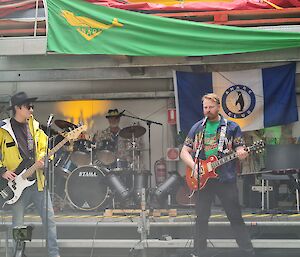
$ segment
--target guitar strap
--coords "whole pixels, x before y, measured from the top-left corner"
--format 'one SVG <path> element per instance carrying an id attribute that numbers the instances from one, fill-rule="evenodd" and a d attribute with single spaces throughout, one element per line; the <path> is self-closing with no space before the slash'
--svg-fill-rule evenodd
<path id="1" fill-rule="evenodd" d="M 28 149 L 32 154 L 32 152 L 34 148 L 34 143 L 33 138 L 30 132 L 29 126 L 30 125 L 26 124 L 27 138 L 27 143 Z"/>
<path id="2" fill-rule="evenodd" d="M 228 124 L 227 119 L 224 118 L 225 124 L 226 125 L 221 126 L 220 139 L 219 137 L 218 150 L 219 152 L 223 152 L 224 144 L 226 136 L 227 124 L 227 122 Z"/>
<path id="3" fill-rule="evenodd" d="M 205 117 L 201 125 L 203 126 L 203 130 L 202 131 L 199 139 L 198 140 L 198 149 L 197 147 L 198 156 L 196 152 L 196 155 L 198 158 L 199 154 L 203 147 L 204 132 L 205 128 L 207 119 L 207 117 Z"/>
<path id="4" fill-rule="evenodd" d="M 26 126 L 27 130 L 27 146 L 30 154 L 29 158 L 33 164 L 35 161 L 35 149 L 34 138 L 30 131 L 29 125 L 28 122 Z M 31 179 L 36 179 L 37 177 L 37 172 L 36 172 L 32 175 Z M 34 132 L 34 129 L 33 130 Z"/>
<path id="5" fill-rule="evenodd" d="M 225 125 L 221 126 L 220 139 L 219 137 L 218 150 L 219 152 L 223 152 L 224 145 L 226 136 L 226 133 L 228 120 L 224 118 Z M 199 154 L 203 147 L 203 139 L 204 135 L 203 131 L 204 131 L 206 125 L 207 117 L 206 117 L 202 123 L 202 125 L 204 128 L 199 139 L 198 140 L 198 148 L 196 150 L 196 156 L 198 157 L 197 153 Z"/>
<path id="6" fill-rule="evenodd" d="M 26 125 L 27 133 L 27 146 L 30 154 L 29 158 L 35 161 L 35 149 L 34 138 L 31 133 L 29 128 L 29 124 Z"/>

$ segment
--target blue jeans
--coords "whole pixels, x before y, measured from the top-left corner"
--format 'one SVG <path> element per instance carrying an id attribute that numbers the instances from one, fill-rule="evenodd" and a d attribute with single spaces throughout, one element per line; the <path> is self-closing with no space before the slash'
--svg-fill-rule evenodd
<path id="1" fill-rule="evenodd" d="M 23 192 L 20 198 L 16 203 L 12 205 L 12 227 L 18 226 L 22 226 L 24 223 L 24 211 L 26 207 L 29 203 L 33 202 L 35 207 L 39 214 L 42 220 L 44 231 L 47 231 L 47 228 L 45 228 L 46 222 L 46 210 L 45 191 L 39 192 L 36 184 L 26 188 Z M 59 256 L 59 251 L 57 241 L 57 237 L 56 224 L 54 218 L 54 213 L 52 203 L 48 192 L 48 253 L 49 257 L 55 257 Z"/>

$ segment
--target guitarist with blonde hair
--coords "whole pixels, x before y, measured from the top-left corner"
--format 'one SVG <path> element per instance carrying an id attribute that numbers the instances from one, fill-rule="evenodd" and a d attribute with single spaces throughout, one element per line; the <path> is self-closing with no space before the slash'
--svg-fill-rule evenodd
<path id="1" fill-rule="evenodd" d="M 240 127 L 235 122 L 225 119 L 220 113 L 220 99 L 216 94 L 211 93 L 203 96 L 202 101 L 204 118 L 193 125 L 186 138 L 180 156 L 191 172 L 187 177 L 196 178 L 197 180 L 196 186 L 197 190 L 196 211 L 196 225 L 194 241 L 194 251 L 192 256 L 207 257 L 207 245 L 208 223 L 211 212 L 211 206 L 215 196 L 219 198 L 230 222 L 240 251 L 240 256 L 255 256 L 255 254 L 250 237 L 241 214 L 241 209 L 239 204 L 238 193 L 236 182 L 236 175 L 237 173 L 235 160 L 226 163 L 215 169 L 212 163 L 217 157 L 223 157 L 235 151 L 237 155 L 238 159 L 242 160 L 249 155 L 245 148 Z"/>
<path id="2" fill-rule="evenodd" d="M 11 204 L 13 217 L 12 218 L 12 226 L 22 226 L 24 222 L 24 210 L 29 203 L 33 202 L 42 220 L 44 227 L 46 223 L 46 218 L 48 215 L 48 253 L 49 257 L 59 257 L 59 252 L 57 240 L 56 224 L 54 218 L 54 213 L 53 208 L 49 194 L 47 195 L 48 201 L 48 208 L 46 216 L 46 203 L 45 199 L 43 167 L 44 166 L 43 159 L 46 153 L 48 140 L 46 134 L 39 127 L 39 123 L 33 117 L 33 103 L 38 98 L 29 98 L 25 92 L 19 92 L 12 96 L 8 110 L 12 110 L 13 117 L 1 121 L 0 128 L 0 143 L 1 157 L 0 166 L 1 186 L 5 181 L 6 184 L 17 180 L 18 176 L 18 170 L 22 171 L 30 167 L 30 165 L 35 164 L 37 168 L 32 177 L 36 179 L 37 182 L 25 188 L 17 201 Z M 2 187 L 1 190 L 1 197 L 7 197 L 8 191 Z"/>

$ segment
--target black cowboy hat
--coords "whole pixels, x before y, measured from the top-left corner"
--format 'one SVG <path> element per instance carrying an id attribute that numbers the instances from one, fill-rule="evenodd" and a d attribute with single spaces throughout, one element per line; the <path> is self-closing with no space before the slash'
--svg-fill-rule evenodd
<path id="1" fill-rule="evenodd" d="M 12 110 L 14 106 L 20 106 L 26 103 L 28 103 L 33 102 L 37 100 L 37 97 L 28 98 L 27 94 L 24 92 L 19 92 L 17 93 L 11 97 L 10 104 L 10 106 L 6 109 L 8 110 Z"/>
<path id="2" fill-rule="evenodd" d="M 107 115 L 105 116 L 106 118 L 115 117 L 120 117 L 123 115 L 117 110 L 119 109 L 109 109 Z"/>

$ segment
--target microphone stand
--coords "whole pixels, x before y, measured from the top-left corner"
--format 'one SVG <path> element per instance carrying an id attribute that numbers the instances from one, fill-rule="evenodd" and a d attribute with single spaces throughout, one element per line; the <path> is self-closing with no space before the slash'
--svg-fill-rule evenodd
<path id="1" fill-rule="evenodd" d="M 195 170 L 197 170 L 197 185 L 196 204 L 197 206 L 196 209 L 197 216 L 198 214 L 200 198 L 200 185 L 201 173 L 200 156 L 200 152 L 202 148 L 202 138 L 200 143 L 199 141 L 199 145 L 196 151 L 196 153 L 194 159 L 194 163 L 195 161 L 194 167 L 192 171 L 191 177 L 193 177 L 195 174 Z M 195 244 L 199 241 L 195 239 L 199 239 L 199 234 L 197 234 L 197 230 L 196 228 L 195 235 L 194 244 L 195 254 L 198 256 L 200 255 L 199 249 L 199 245 L 197 246 L 195 246 Z"/>
<path id="2" fill-rule="evenodd" d="M 49 150 L 49 144 L 50 130 L 52 123 L 53 115 L 51 114 L 47 122 L 47 127 L 46 131 L 47 139 L 47 145 L 46 154 L 44 158 L 44 175 L 45 179 L 44 186 L 44 193 L 45 199 L 44 197 L 45 205 L 45 221 L 46 239 L 46 247 L 48 250 L 48 243 L 49 237 L 48 233 L 49 229 L 48 214 L 48 208 L 49 204 L 48 200 L 49 190 L 49 183 L 48 185 L 49 177 L 49 156 L 48 158 Z"/>
<path id="3" fill-rule="evenodd" d="M 149 168 L 150 174 L 152 174 L 151 169 L 151 124 L 161 125 L 161 126 L 164 124 L 157 122 L 146 119 L 144 119 L 137 117 L 133 116 L 122 113 L 122 117 L 123 116 L 131 118 L 142 121 L 146 122 L 146 125 L 147 123 L 149 134 L 148 132 L 149 149 Z M 151 176 L 150 178 L 150 182 L 149 185 L 151 189 Z"/>

